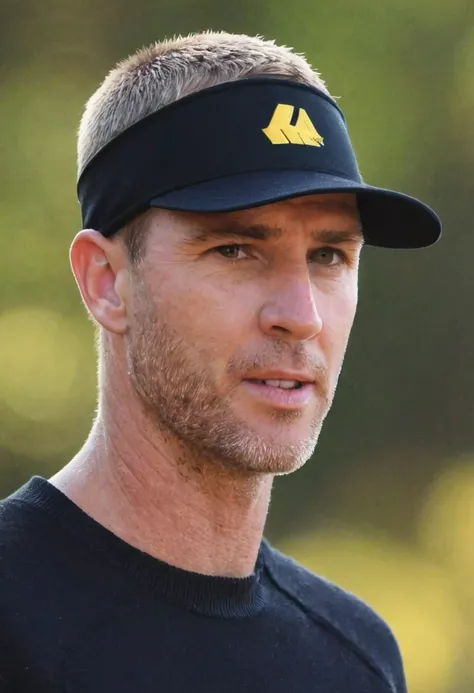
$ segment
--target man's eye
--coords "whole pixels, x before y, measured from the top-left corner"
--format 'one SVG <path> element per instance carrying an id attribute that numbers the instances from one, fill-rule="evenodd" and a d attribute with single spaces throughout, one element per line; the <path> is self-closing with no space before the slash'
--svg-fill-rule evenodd
<path id="1" fill-rule="evenodd" d="M 229 244 L 225 245 L 219 246 L 213 249 L 213 251 L 218 253 L 227 259 L 234 260 L 239 260 L 247 256 L 244 249 L 245 247 L 241 245 L 237 244 Z"/>
<path id="2" fill-rule="evenodd" d="M 334 248 L 330 247 L 323 247 L 316 250 L 312 255 L 312 261 L 323 265 L 332 266 L 340 264 L 344 262 L 344 256 L 342 252 Z"/>

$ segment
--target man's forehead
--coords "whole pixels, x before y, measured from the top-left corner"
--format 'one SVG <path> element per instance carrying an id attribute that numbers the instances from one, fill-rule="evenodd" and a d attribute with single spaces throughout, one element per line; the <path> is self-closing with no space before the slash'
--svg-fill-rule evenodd
<path id="1" fill-rule="evenodd" d="M 293 228 L 295 223 L 316 232 L 319 227 L 332 228 L 339 230 L 361 228 L 359 215 L 355 195 L 312 195 L 287 200 L 272 204 L 229 214 L 221 220 L 214 220 L 214 224 L 224 222 L 244 226 L 258 226 L 284 229 L 289 226 Z"/>
<path id="2" fill-rule="evenodd" d="M 183 242 L 190 243 L 233 239 L 237 241 L 246 238 L 258 240 L 277 241 L 286 237 L 289 229 L 294 231 L 297 227 L 309 234 L 315 242 L 339 243 L 348 242 L 364 244 L 363 233 L 357 206 L 356 196 L 350 193 L 318 194 L 299 197 L 258 207 L 223 213 L 201 213 L 174 211 L 156 208 L 150 210 L 156 232 L 161 244 L 166 237 L 170 243 Z M 162 234 L 166 230 L 165 238 Z"/>
<path id="3" fill-rule="evenodd" d="M 294 231 L 299 229 L 310 236 L 313 242 L 363 244 L 364 240 L 361 226 L 357 213 L 347 205 L 342 208 L 344 212 L 343 218 L 339 214 L 331 215 L 323 214 L 317 222 L 314 213 L 309 213 L 302 223 L 295 222 L 294 218 L 282 218 L 277 214 L 265 214 L 251 215 L 233 214 L 218 215 L 209 221 L 208 215 L 193 215 L 182 223 L 178 221 L 176 241 L 182 240 L 187 243 L 218 241 L 231 241 L 242 242 L 242 238 L 263 241 L 278 241 L 292 236 Z"/>

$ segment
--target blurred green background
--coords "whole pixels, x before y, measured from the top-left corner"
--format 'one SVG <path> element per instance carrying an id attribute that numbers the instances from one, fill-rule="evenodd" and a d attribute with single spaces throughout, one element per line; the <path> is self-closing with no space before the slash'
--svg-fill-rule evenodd
<path id="1" fill-rule="evenodd" d="M 362 263 L 360 307 L 336 401 L 313 460 L 302 471 L 277 481 L 267 535 L 278 547 L 366 600 L 386 618 L 400 641 L 411 693 L 471 693 L 474 689 L 474 328 L 472 311 L 474 123 L 474 3 L 470 0 L 334 0 L 330 2 L 267 0 L 161 0 L 114 0 L 24 0 L 0 4 L 1 152 L 0 197 L 0 497 L 7 494 L 34 474 L 50 475 L 73 456 L 88 433 L 95 406 L 95 363 L 92 328 L 82 307 L 68 265 L 68 247 L 81 222 L 75 192 L 75 136 L 83 105 L 115 62 L 145 44 L 166 36 L 209 28 L 263 35 L 302 51 L 322 73 L 345 112 L 362 171 L 369 183 L 392 186 L 421 197 L 436 208 L 444 222 L 444 238 L 435 248 L 417 252 L 365 249 Z"/>

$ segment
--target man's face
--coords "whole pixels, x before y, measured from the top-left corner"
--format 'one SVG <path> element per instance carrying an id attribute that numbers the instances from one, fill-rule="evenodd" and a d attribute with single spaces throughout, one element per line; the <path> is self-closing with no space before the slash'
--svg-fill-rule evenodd
<path id="1" fill-rule="evenodd" d="M 149 416 L 162 431 L 173 436 L 198 460 L 209 460 L 247 472 L 284 474 L 299 468 L 312 454 L 324 419 L 332 401 L 356 309 L 358 264 L 362 238 L 354 195 L 334 194 L 305 197 L 258 208 L 224 214 L 189 214 L 156 210 L 152 213 L 145 257 L 134 270 L 130 303 L 130 327 L 125 336 L 128 372 Z"/>

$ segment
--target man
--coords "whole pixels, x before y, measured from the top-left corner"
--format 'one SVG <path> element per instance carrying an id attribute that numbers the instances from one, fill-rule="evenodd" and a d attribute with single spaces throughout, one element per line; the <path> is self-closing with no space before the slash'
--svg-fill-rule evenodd
<path id="1" fill-rule="evenodd" d="M 37 476 L 2 503 L 0 517 L 0 690 L 7 691 L 114 693 L 267 691 L 273 693 L 400 693 L 406 689 L 399 649 L 387 625 L 363 602 L 284 557 L 262 539 L 273 478 L 296 470 L 310 458 L 333 397 L 356 308 L 358 263 L 363 242 L 386 247 L 423 247 L 436 242 L 441 231 L 437 215 L 419 201 L 362 183 L 342 114 L 319 76 L 302 57 L 262 39 L 207 32 L 157 44 L 130 57 L 113 70 L 87 104 L 78 137 L 79 194 L 84 227 L 71 244 L 71 265 L 84 303 L 98 330 L 99 396 L 97 415 L 88 440 L 73 460 L 48 481 Z"/>

